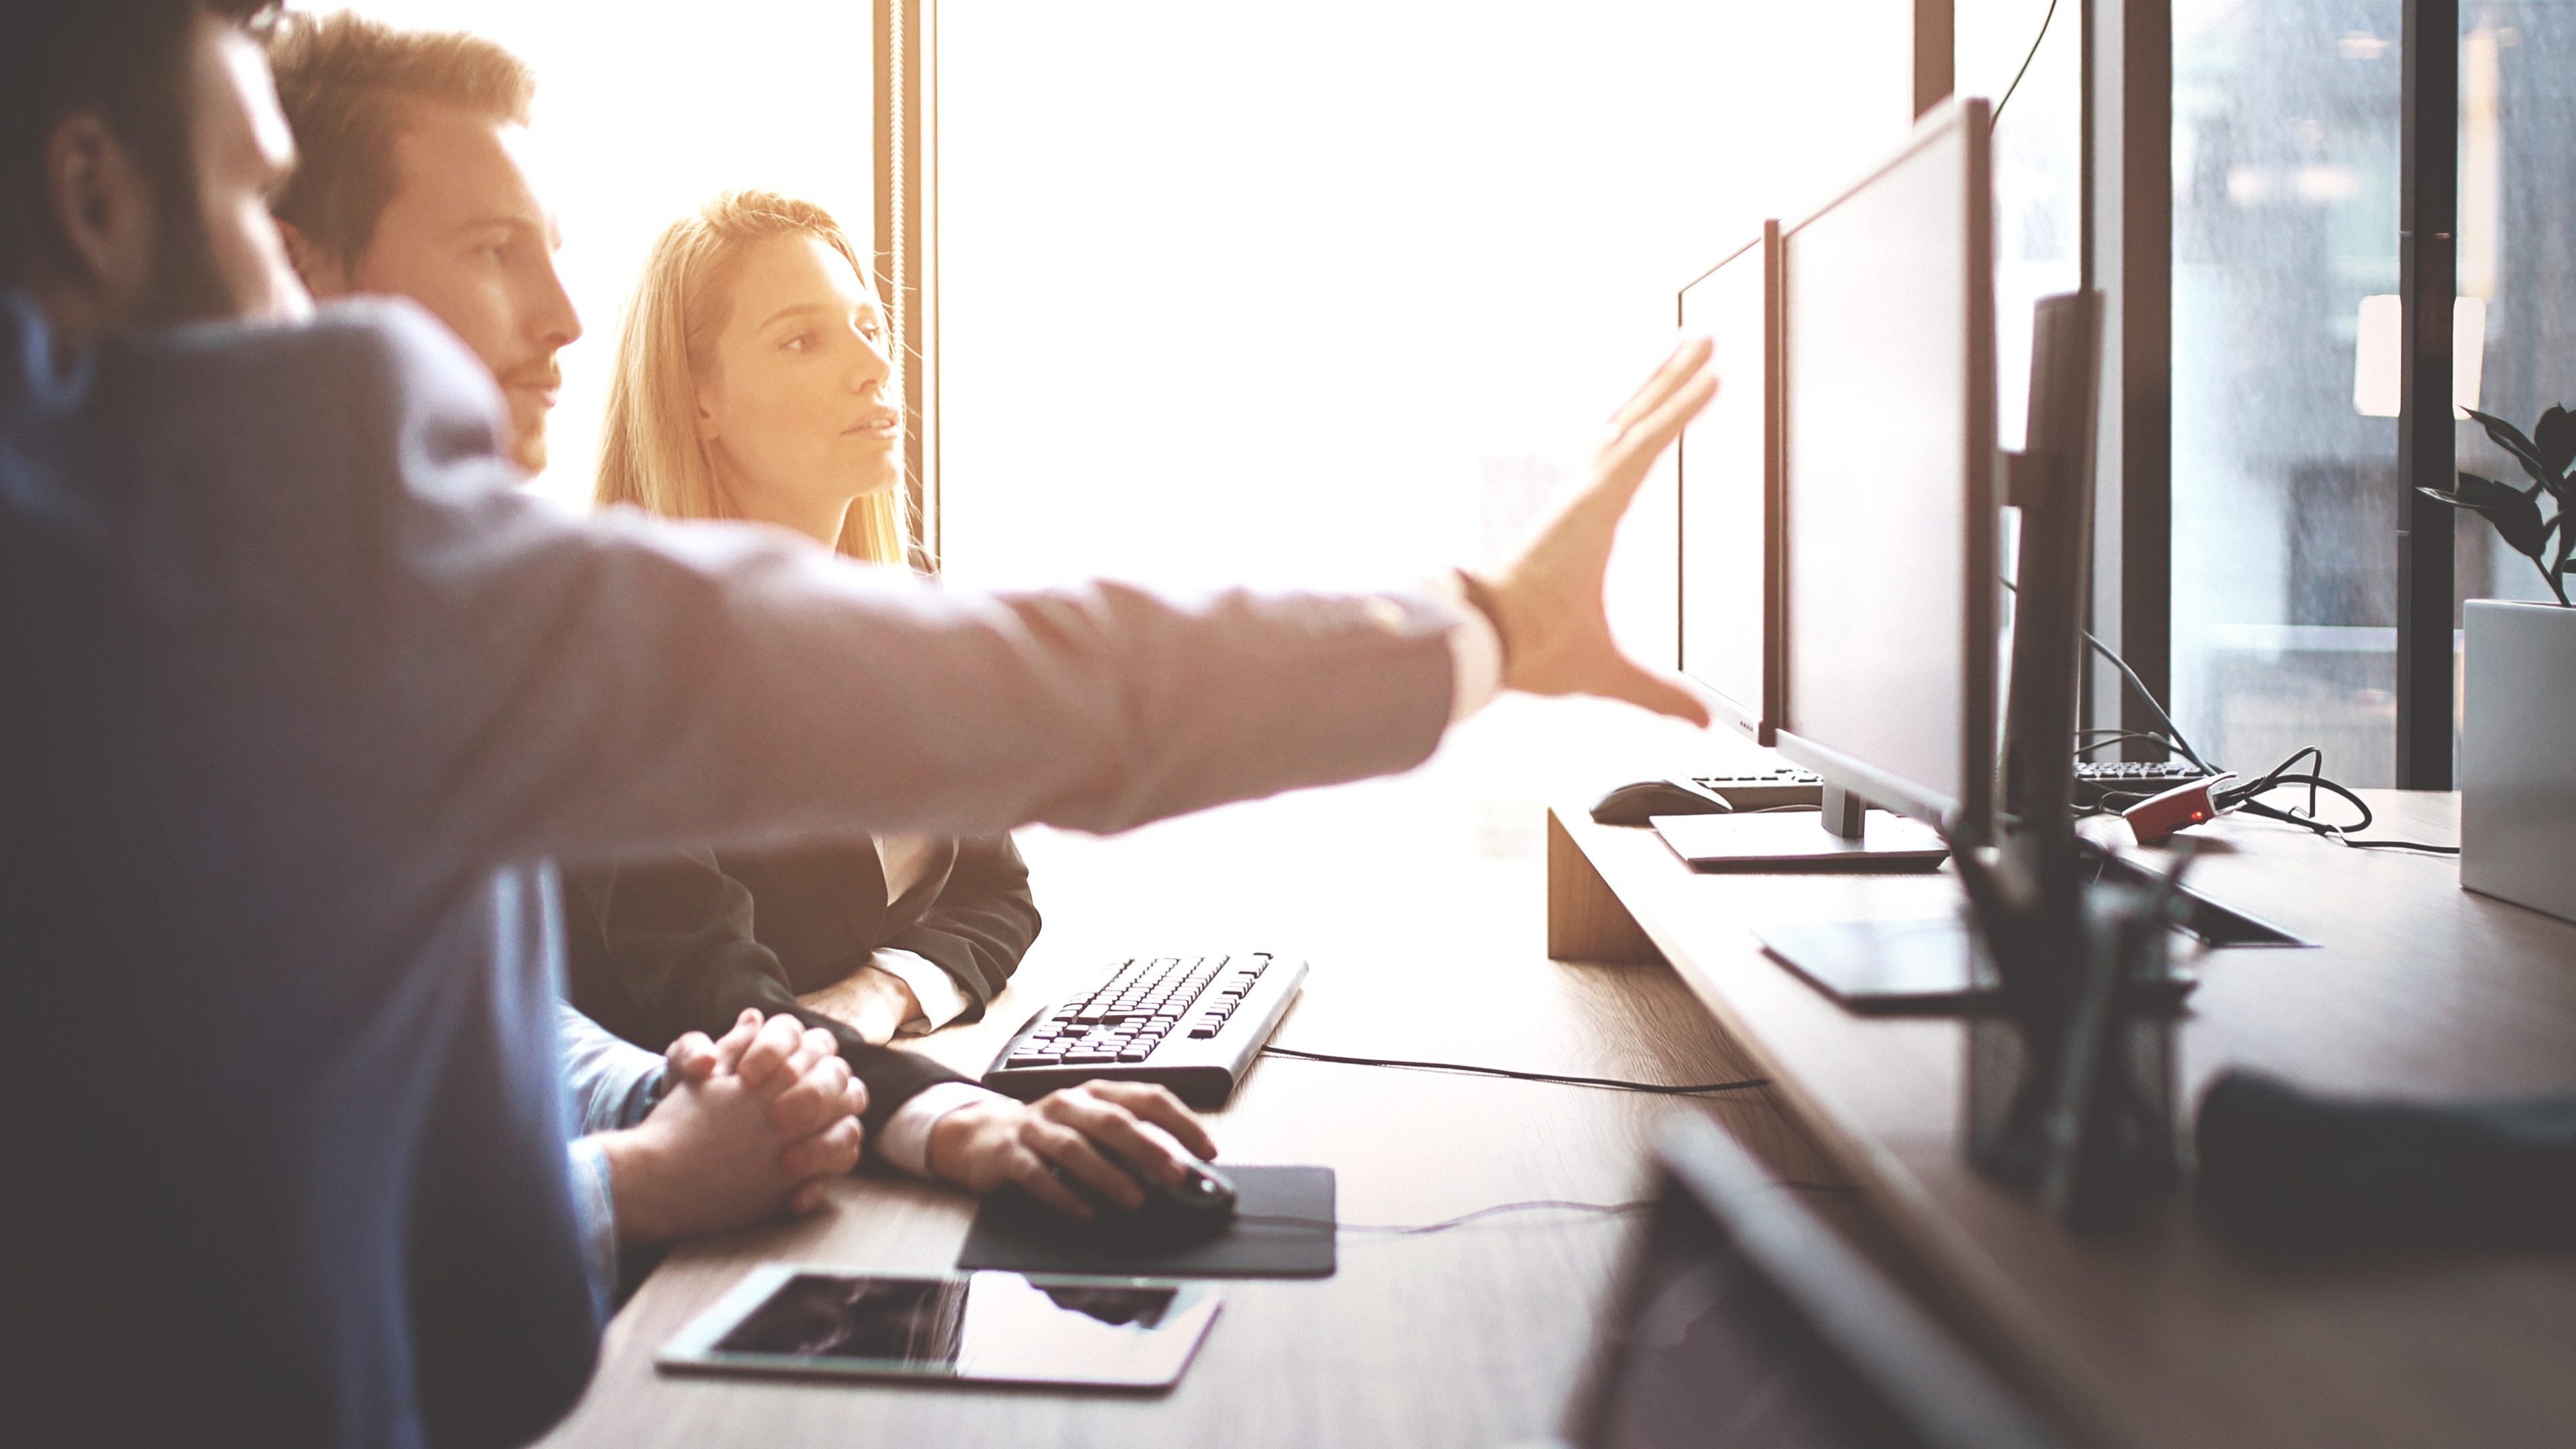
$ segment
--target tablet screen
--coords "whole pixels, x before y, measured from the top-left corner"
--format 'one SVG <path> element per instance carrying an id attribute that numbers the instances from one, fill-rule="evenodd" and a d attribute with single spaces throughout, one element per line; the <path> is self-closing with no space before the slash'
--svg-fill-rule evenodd
<path id="1" fill-rule="evenodd" d="M 938 1277 L 891 1277 L 776 1265 L 759 1269 L 667 1346 L 660 1361 L 672 1367 L 1140 1387 L 1173 1383 L 1214 1314 L 1218 1299 L 1206 1286 L 1141 1280 L 1053 1278 L 994 1272 Z"/>

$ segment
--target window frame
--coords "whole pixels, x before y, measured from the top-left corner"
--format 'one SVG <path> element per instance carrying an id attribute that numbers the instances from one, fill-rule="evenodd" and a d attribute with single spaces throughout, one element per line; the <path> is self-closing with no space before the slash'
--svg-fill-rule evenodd
<path id="1" fill-rule="evenodd" d="M 905 482 L 908 512 L 918 528 L 910 562 L 917 571 L 935 575 L 942 557 L 939 473 L 939 364 L 937 288 L 937 0 L 874 0 L 874 88 L 873 153 L 875 197 L 873 247 L 878 294 L 886 311 L 897 376 L 905 401 Z"/>

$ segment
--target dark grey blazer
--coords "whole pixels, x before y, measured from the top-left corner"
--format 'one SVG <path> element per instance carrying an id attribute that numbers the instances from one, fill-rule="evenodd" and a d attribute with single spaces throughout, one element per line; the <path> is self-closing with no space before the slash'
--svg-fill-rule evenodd
<path id="1" fill-rule="evenodd" d="M 500 449 L 500 400 L 481 365 L 416 308 L 370 302 L 300 327 L 204 327 L 107 343 L 58 370 L 40 313 L 0 295 L 0 1157 L 11 1185 L 0 1195 L 0 1399 L 15 1437 L 35 1444 L 502 1445 L 531 1439 L 578 1398 L 598 1339 L 570 1197 L 554 1011 L 562 920 L 545 862 L 883 832 L 983 835 L 1036 820 L 1102 831 L 1228 800 L 1410 767 L 1431 752 L 1450 711 L 1452 611 L 1432 600 L 1219 595 L 1182 603 L 1116 585 L 986 597 L 883 576 L 768 528 L 579 517 L 527 494 Z"/>
<path id="2" fill-rule="evenodd" d="M 1025 865 L 1008 835 L 937 841 L 928 870 L 899 898 L 891 900 L 879 852 L 871 838 L 764 850 L 699 849 L 628 863 L 566 868 L 568 991 L 574 1005 L 629 1041 L 655 1049 L 690 1029 L 720 1035 L 745 1007 L 791 1014 L 831 1032 L 870 1095 L 864 1121 L 873 1135 L 902 1103 L 933 1082 L 965 1079 L 922 1054 L 868 1043 L 840 1021 L 802 1007 L 795 998 L 846 979 L 882 947 L 913 951 L 948 973 L 972 1004 L 964 1020 L 976 1020 L 1022 959 L 1040 927 Z"/>

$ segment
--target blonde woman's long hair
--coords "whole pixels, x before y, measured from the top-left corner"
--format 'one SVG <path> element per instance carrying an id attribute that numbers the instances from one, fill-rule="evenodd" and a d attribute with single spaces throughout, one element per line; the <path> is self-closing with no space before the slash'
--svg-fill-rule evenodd
<path id="1" fill-rule="evenodd" d="M 826 210 L 816 204 L 764 191 L 725 192 L 665 230 L 654 247 L 624 320 L 605 419 L 595 499 L 599 504 L 630 504 L 673 519 L 739 518 L 694 427 L 699 380 L 711 374 L 716 334 L 724 323 L 724 286 L 741 254 L 755 243 L 778 236 L 809 236 L 825 242 L 848 261 L 865 286 L 868 275 L 847 235 Z M 905 487 L 899 485 L 855 500 L 846 515 L 835 547 L 855 559 L 901 566 L 910 562 Z"/>

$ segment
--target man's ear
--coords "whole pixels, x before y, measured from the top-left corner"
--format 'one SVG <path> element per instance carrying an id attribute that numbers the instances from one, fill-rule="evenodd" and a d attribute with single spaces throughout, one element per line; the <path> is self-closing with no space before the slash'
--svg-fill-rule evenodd
<path id="1" fill-rule="evenodd" d="M 79 286 L 102 319 L 127 316 L 141 301 L 151 281 L 156 221 L 152 189 L 122 144 L 101 118 L 84 112 L 61 119 L 48 137 L 44 153 L 45 196 L 52 215 L 47 218 Z"/>
<path id="2" fill-rule="evenodd" d="M 294 224 L 281 218 L 275 218 L 275 224 L 285 246 L 288 259 L 309 293 L 318 299 L 343 295 L 351 291 L 347 270 L 329 250 L 318 245 Z"/>

